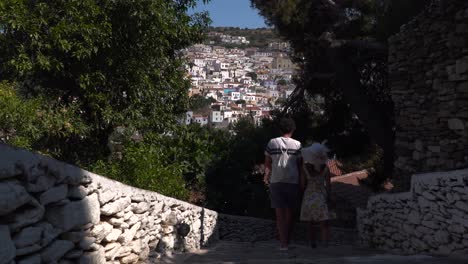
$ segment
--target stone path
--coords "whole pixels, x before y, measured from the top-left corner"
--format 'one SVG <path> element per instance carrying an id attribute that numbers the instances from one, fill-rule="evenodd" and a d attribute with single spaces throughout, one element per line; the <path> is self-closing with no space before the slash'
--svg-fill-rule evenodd
<path id="1" fill-rule="evenodd" d="M 464 258 L 446 258 L 426 256 L 402 256 L 394 255 L 374 250 L 365 249 L 354 246 L 334 246 L 327 248 L 312 249 L 308 247 L 300 245 L 293 245 L 293 248 L 286 252 L 278 250 L 278 243 L 275 241 L 270 241 L 251 243 L 231 242 L 221 241 L 211 248 L 197 252 L 178 255 L 174 255 L 158 263 L 171 264 L 177 264 L 181 263 L 194 264 L 241 264 L 245 263 L 260 264 L 290 263 L 305 264 L 393 264 L 464 264 L 468 263 L 468 257 Z"/>

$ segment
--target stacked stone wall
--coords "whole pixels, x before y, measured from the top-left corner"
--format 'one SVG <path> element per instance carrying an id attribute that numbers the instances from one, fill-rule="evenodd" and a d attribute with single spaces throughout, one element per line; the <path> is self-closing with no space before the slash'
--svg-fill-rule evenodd
<path id="1" fill-rule="evenodd" d="M 455 254 L 468 254 L 468 170 L 456 170 L 458 171 L 442 172 L 416 175 L 412 177 L 411 192 L 395 194 L 382 194 L 370 198 L 366 210 L 358 210 L 358 228 L 360 241 L 366 246 L 375 247 L 400 253 L 416 254 L 415 253 L 448 255 Z"/>
<path id="2" fill-rule="evenodd" d="M 395 172 L 396 186 L 409 190 L 410 176 L 417 173 L 459 169 L 468 167 L 468 101 L 468 0 L 436 0 L 425 11 L 410 22 L 402 27 L 400 32 L 389 39 L 389 80 L 392 98 L 395 105 L 396 135 L 395 147 L 396 151 Z"/>
<path id="3" fill-rule="evenodd" d="M 188 251 L 198 249 L 218 239 L 217 214 L 218 213 L 152 192 L 134 188 L 44 156 L 0 144 L 0 263 L 16 263 L 21 264 L 52 263 L 150 263 L 163 255 L 173 251 Z"/>

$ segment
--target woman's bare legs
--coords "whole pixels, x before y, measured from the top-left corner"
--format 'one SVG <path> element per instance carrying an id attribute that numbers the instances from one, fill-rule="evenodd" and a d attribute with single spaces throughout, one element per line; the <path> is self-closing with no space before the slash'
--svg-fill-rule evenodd
<path id="1" fill-rule="evenodd" d="M 311 221 L 308 224 L 308 236 L 310 243 L 311 247 L 315 248 L 317 246 L 316 243 L 315 225 L 315 223 Z"/>
<path id="2" fill-rule="evenodd" d="M 328 220 L 327 220 L 320 222 L 321 232 L 321 239 L 324 246 L 328 246 L 328 243 L 330 239 L 330 225 Z"/>

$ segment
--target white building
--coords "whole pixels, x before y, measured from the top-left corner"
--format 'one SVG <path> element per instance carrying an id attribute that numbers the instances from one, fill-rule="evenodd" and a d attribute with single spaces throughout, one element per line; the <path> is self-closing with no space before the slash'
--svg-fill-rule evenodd
<path id="1" fill-rule="evenodd" d="M 203 125 L 207 125 L 208 123 L 208 116 L 198 115 L 193 115 L 193 122 L 196 123 L 197 123 L 203 126 Z"/>
<path id="2" fill-rule="evenodd" d="M 239 92 L 231 92 L 231 96 L 230 100 L 232 101 L 236 101 L 241 99 L 241 93 Z"/>
<path id="3" fill-rule="evenodd" d="M 224 119 L 222 114 L 221 111 L 211 111 L 210 116 L 210 123 L 219 123 L 223 122 L 223 118 Z"/>

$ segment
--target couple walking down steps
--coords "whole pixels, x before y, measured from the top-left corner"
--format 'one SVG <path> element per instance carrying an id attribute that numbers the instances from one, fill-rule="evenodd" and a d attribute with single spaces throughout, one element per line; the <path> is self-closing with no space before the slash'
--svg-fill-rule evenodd
<path id="1" fill-rule="evenodd" d="M 282 136 L 270 140 L 265 151 L 265 171 L 264 180 L 265 184 L 269 186 L 270 191 L 271 207 L 275 209 L 276 219 L 280 243 L 280 250 L 285 251 L 289 249 L 295 209 L 301 204 L 300 220 L 309 223 L 309 237 L 311 246 L 316 248 L 317 244 L 314 229 L 314 224 L 319 223 L 321 228 L 321 245 L 327 246 L 330 236 L 329 220 L 333 218 L 333 214 L 330 209 L 331 202 L 330 175 L 329 171 L 326 165 L 328 149 L 323 144 L 315 143 L 308 147 L 302 148 L 300 142 L 292 138 L 294 132 L 296 127 L 294 121 L 289 118 L 284 118 L 279 121 L 278 126 Z M 302 201 L 299 201 L 302 193 Z"/>

